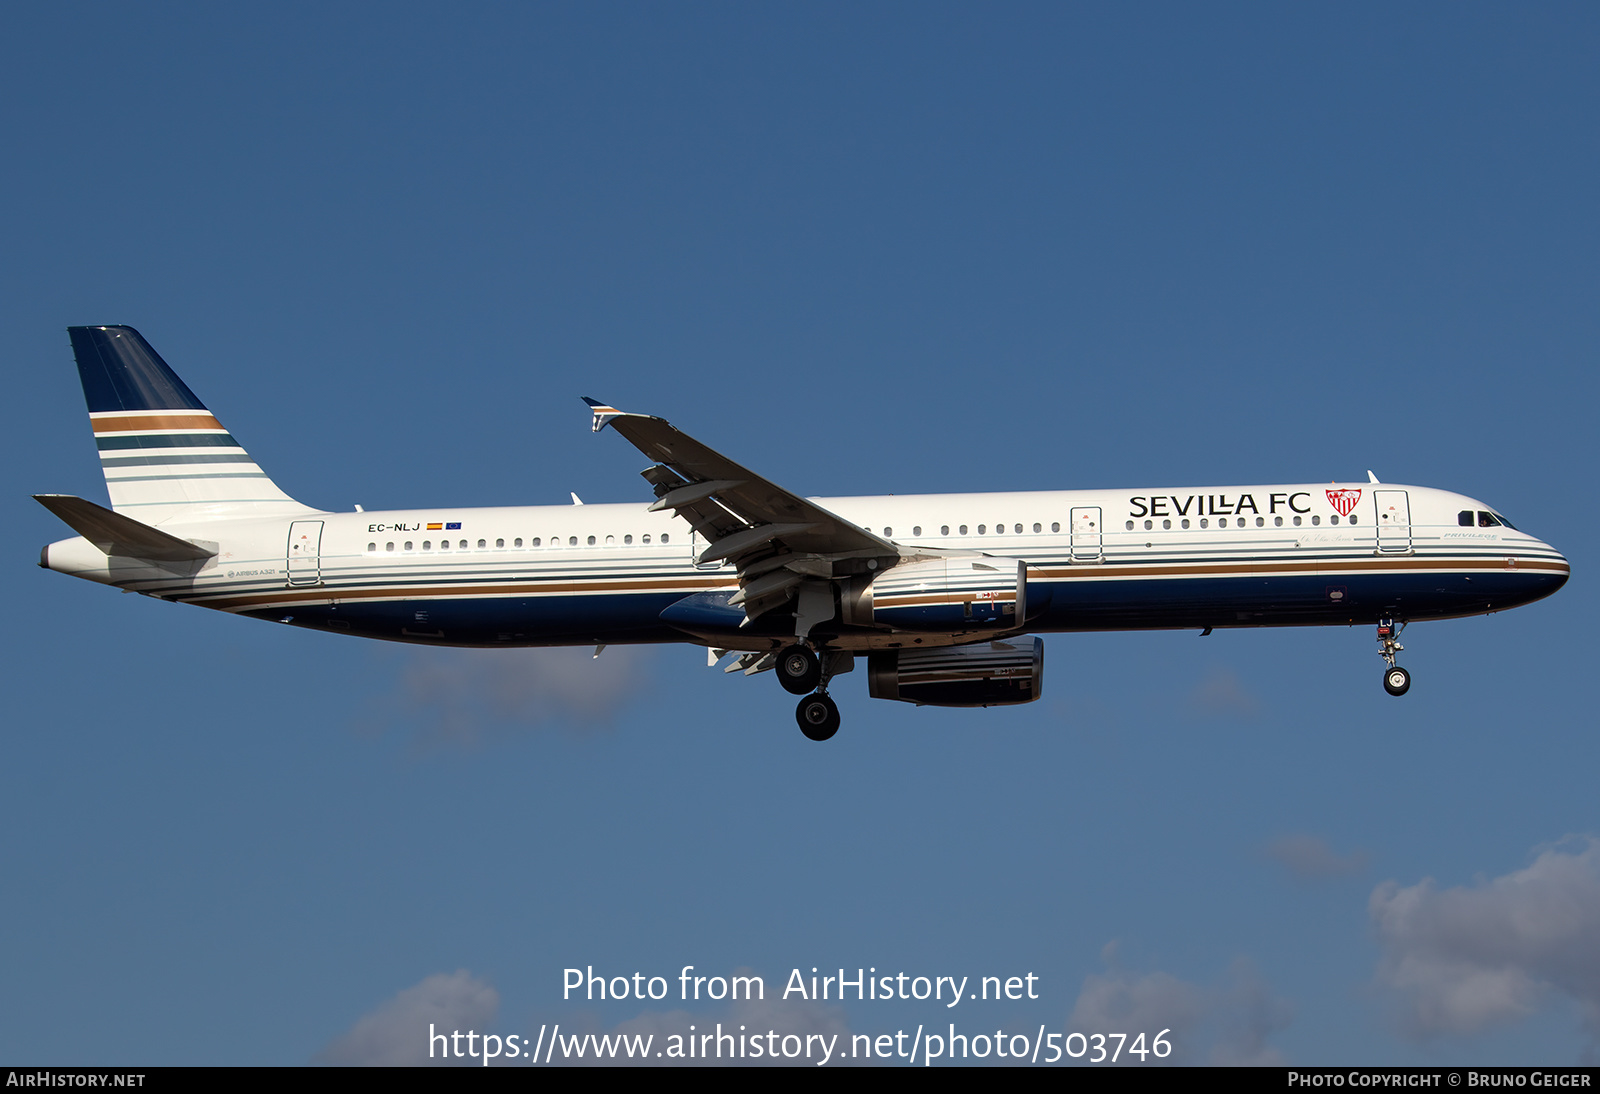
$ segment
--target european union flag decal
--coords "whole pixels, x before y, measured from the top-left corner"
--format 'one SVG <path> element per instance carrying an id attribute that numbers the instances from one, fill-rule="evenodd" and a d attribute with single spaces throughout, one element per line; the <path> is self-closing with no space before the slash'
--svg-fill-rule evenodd
<path id="1" fill-rule="evenodd" d="M 445 530 L 459 530 L 461 527 L 461 522 L 449 522 L 445 524 Z"/>

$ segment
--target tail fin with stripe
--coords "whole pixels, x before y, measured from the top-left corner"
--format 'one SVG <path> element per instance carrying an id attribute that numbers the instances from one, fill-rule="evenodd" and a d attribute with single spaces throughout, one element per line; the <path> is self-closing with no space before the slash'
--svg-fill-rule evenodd
<path id="1" fill-rule="evenodd" d="M 129 326 L 68 327 L 113 509 L 152 526 L 174 518 L 286 514 L 310 511 L 279 489 L 137 331 Z"/>

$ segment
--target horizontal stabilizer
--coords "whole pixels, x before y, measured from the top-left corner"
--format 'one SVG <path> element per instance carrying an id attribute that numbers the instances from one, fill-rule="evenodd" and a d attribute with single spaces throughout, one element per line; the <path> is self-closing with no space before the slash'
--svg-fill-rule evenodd
<path id="1" fill-rule="evenodd" d="M 208 549 L 78 497 L 69 495 L 33 495 L 38 501 L 106 555 L 165 562 L 197 561 L 213 557 L 217 554 L 215 547 Z"/>

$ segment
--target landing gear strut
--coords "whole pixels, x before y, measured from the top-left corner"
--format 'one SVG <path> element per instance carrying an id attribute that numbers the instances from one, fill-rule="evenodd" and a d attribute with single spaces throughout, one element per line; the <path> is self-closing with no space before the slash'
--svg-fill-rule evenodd
<path id="1" fill-rule="evenodd" d="M 826 649 L 815 651 L 799 643 L 780 650 L 773 665 L 781 685 L 790 693 L 804 696 L 796 707 L 796 719 L 805 737 L 815 741 L 825 741 L 832 737 L 840 727 L 841 719 L 837 706 L 826 692 L 830 674 L 825 669 L 832 661 Z"/>
<path id="2" fill-rule="evenodd" d="M 1393 619 L 1383 619 L 1378 622 L 1377 635 L 1380 656 L 1386 661 L 1387 667 L 1384 673 L 1384 688 L 1390 695 L 1399 696 L 1407 692 L 1411 684 L 1410 672 L 1396 664 L 1396 654 L 1405 648 L 1398 642 L 1398 636 L 1407 624 L 1403 621 L 1397 625 Z"/>

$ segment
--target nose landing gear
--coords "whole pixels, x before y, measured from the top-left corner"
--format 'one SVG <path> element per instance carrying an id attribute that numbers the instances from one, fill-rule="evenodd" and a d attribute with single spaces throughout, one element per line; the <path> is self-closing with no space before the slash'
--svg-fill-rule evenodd
<path id="1" fill-rule="evenodd" d="M 1405 648 L 1398 642 L 1398 636 L 1407 624 L 1403 621 L 1397 625 L 1393 619 L 1383 619 L 1378 622 L 1377 635 L 1380 656 L 1386 661 L 1387 667 L 1384 673 L 1384 688 L 1390 695 L 1397 696 L 1404 695 L 1412 684 L 1409 672 L 1396 664 L 1396 654 Z"/>

